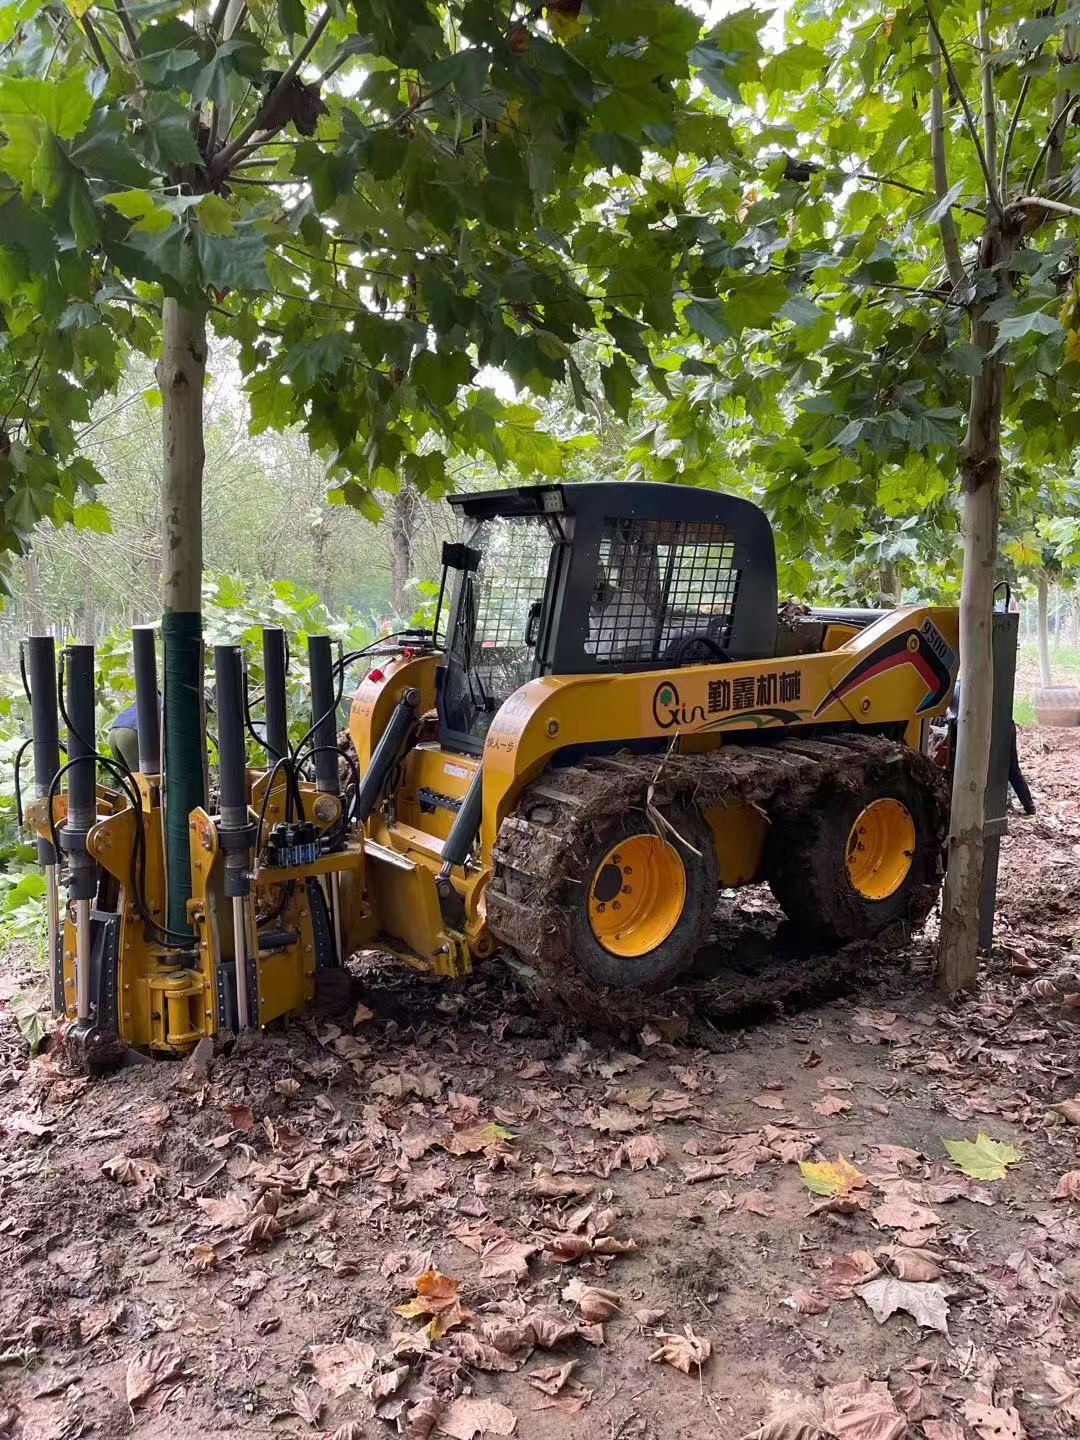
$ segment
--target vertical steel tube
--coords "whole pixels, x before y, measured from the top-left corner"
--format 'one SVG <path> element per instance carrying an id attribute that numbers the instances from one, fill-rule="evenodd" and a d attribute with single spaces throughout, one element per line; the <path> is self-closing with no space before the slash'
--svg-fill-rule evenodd
<path id="1" fill-rule="evenodd" d="M 309 664 L 311 691 L 314 757 L 316 785 L 319 790 L 337 795 L 341 791 L 336 750 L 337 734 L 336 693 L 330 636 L 309 636 Z"/>
<path id="2" fill-rule="evenodd" d="M 250 1024 L 249 1002 L 247 980 L 247 948 L 245 919 L 246 897 L 239 895 L 233 895 L 232 900 L 237 1012 L 238 1029 L 242 1031 L 248 1029 Z"/>
<path id="3" fill-rule="evenodd" d="M 340 872 L 334 871 L 330 874 L 331 894 L 331 905 L 335 947 L 336 963 L 343 966 L 347 958 L 343 950 L 343 928 L 341 911 Z"/>
<path id="4" fill-rule="evenodd" d="M 284 630 L 277 628 L 263 628 L 262 635 L 264 682 L 264 718 L 267 744 L 272 760 L 279 759 L 288 753 L 288 734 L 286 684 L 286 639 Z"/>
<path id="5" fill-rule="evenodd" d="M 61 835 L 61 844 L 68 858 L 69 898 L 74 903 L 76 922 L 76 979 L 77 1021 L 85 1023 L 90 1019 L 91 994 L 90 971 L 90 906 L 97 889 L 97 868 L 86 847 L 88 833 L 96 821 L 96 794 L 94 672 L 94 647 L 87 645 L 71 645 L 65 651 L 65 706 L 68 728 L 67 816 Z"/>
<path id="6" fill-rule="evenodd" d="M 59 1015 L 65 1010 L 62 958 L 60 954 L 60 916 L 58 867 L 56 863 L 50 863 L 45 866 L 47 909 L 47 937 L 53 1013 Z"/>
<path id="7" fill-rule="evenodd" d="M 90 1020 L 91 998 L 90 971 L 91 937 L 90 912 L 91 901 L 87 899 L 77 899 L 74 903 L 76 922 L 76 1013 L 78 1022 L 86 1022 Z"/>
<path id="8" fill-rule="evenodd" d="M 239 1030 L 247 1029 L 250 1023 L 248 996 L 248 953 L 245 915 L 250 887 L 250 855 L 252 832 L 249 820 L 245 748 L 243 676 L 242 652 L 236 646 L 218 645 L 214 651 L 218 736 L 220 807 L 219 832 L 224 859 L 224 893 L 232 902 L 237 1018 Z"/>
<path id="9" fill-rule="evenodd" d="M 161 768 L 161 738 L 155 640 L 156 626 L 135 626 L 132 631 L 134 677 L 140 771 L 147 776 L 158 776 Z"/>
<path id="10" fill-rule="evenodd" d="M 31 697 L 32 746 L 35 794 L 39 798 L 47 797 L 53 779 L 60 767 L 58 706 L 55 646 L 53 638 L 37 636 L 27 639 L 27 666 Z M 37 839 L 36 844 L 38 861 L 44 867 L 47 901 L 47 951 L 54 1013 L 64 1010 L 63 977 L 58 948 L 59 928 L 58 858 L 49 840 Z"/>

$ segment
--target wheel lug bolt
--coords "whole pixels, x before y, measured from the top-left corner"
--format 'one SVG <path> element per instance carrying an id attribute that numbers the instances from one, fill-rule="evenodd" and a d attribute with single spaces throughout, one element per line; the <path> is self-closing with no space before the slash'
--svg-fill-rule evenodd
<path id="1" fill-rule="evenodd" d="M 620 909 L 620 901 L 616 900 L 612 902 L 612 909 Z"/>
<path id="2" fill-rule="evenodd" d="M 628 896 L 631 892 L 631 887 L 627 885 L 622 887 L 621 893 Z"/>

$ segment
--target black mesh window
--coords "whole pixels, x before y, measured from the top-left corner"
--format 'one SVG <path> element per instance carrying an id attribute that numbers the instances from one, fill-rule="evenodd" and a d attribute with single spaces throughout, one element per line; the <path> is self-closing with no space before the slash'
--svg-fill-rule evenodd
<path id="1" fill-rule="evenodd" d="M 482 554 L 477 571 L 462 577 L 461 594 L 449 643 L 449 658 L 443 703 L 444 720 L 450 730 L 482 739 L 495 712 L 510 695 L 533 676 L 540 616 L 554 539 L 543 517 L 499 517 L 482 523 L 467 541 Z"/>
<path id="2" fill-rule="evenodd" d="M 589 631 L 585 649 L 600 663 L 704 661 L 726 646 L 737 596 L 739 575 L 733 567 L 734 546 L 723 524 L 673 521 L 607 519 L 602 533 L 598 570 L 590 604 Z"/>

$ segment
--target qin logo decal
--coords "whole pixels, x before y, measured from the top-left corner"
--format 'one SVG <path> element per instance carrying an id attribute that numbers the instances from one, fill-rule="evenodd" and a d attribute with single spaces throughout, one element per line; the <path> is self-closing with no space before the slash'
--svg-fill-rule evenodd
<path id="1" fill-rule="evenodd" d="M 670 681 L 663 681 L 655 689 L 652 700 L 652 712 L 655 723 L 660 728 L 665 730 L 679 726 L 689 726 L 702 723 L 707 719 L 705 709 L 699 704 L 688 706 L 684 704 L 674 683 Z"/>
<path id="2" fill-rule="evenodd" d="M 909 629 L 885 641 L 864 658 L 826 695 L 814 712 L 816 719 L 834 700 L 839 700 L 863 683 L 903 666 L 911 666 L 927 685 L 927 690 L 916 708 L 916 714 L 921 714 L 938 706 L 952 690 L 956 668 L 956 654 L 932 620 L 927 617 L 918 629 Z"/>

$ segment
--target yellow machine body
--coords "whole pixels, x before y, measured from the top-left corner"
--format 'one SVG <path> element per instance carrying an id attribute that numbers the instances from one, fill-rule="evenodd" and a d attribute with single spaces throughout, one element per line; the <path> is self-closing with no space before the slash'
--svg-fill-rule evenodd
<path id="1" fill-rule="evenodd" d="M 958 612 L 945 607 L 908 607 L 891 612 L 867 628 L 829 625 L 821 653 L 638 673 L 541 677 L 525 684 L 495 713 L 479 758 L 428 741 L 416 745 L 405 755 L 392 799 L 393 818 L 377 817 L 368 828 L 379 847 L 409 863 L 408 881 L 396 878 L 373 903 L 383 935 L 402 935 L 399 904 L 413 900 L 411 943 L 391 946 L 407 964 L 441 973 L 462 973 L 495 946 L 485 931 L 483 895 L 499 830 L 524 787 L 563 753 L 661 739 L 686 754 L 759 738 L 763 730 L 808 734 L 847 724 L 875 730 L 900 727 L 906 744 L 919 746 L 923 724 L 946 709 L 952 689 L 936 705 L 920 710 L 928 683 L 918 646 L 899 648 L 875 665 L 874 658 L 914 632 L 955 652 L 958 645 Z M 392 662 L 357 689 L 348 729 L 362 769 L 371 756 L 395 705 L 408 686 L 420 689 L 424 710 L 435 708 L 435 672 L 443 657 L 432 655 Z M 449 879 L 465 906 L 462 933 L 448 935 L 441 917 L 436 884 L 453 812 L 440 808 L 423 811 L 418 796 L 421 788 L 463 801 L 478 764 L 483 767 L 483 804 L 477 864 L 452 870 Z M 733 887 L 760 879 L 767 824 L 752 805 L 705 810 L 716 848 L 720 884 Z M 375 867 L 386 871 L 385 857 Z"/>

